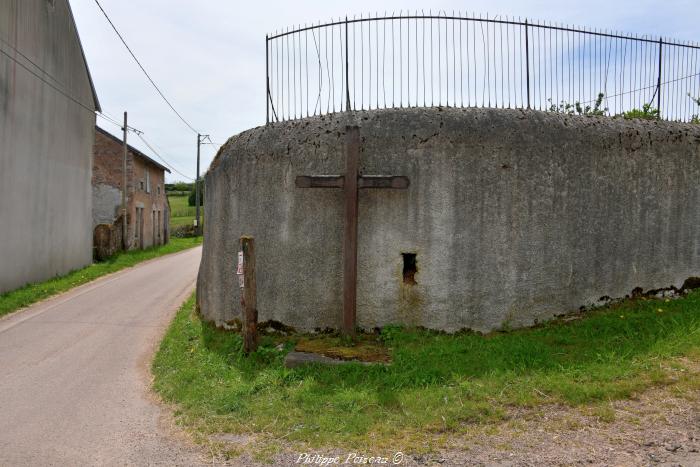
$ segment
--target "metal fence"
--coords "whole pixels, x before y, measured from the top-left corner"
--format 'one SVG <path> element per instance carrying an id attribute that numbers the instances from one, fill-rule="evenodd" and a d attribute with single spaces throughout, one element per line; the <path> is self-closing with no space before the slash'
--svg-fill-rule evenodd
<path id="1" fill-rule="evenodd" d="M 584 113 L 589 106 L 611 116 L 648 105 L 647 112 L 658 112 L 662 119 L 688 121 L 700 112 L 700 107 L 692 98 L 700 95 L 700 79 L 697 44 L 679 42 L 659 37 L 632 35 L 515 19 L 441 14 L 422 14 L 358 17 L 296 28 L 266 36 L 266 92 L 267 122 L 288 120 L 340 111 L 384 108 L 442 106 L 465 107 L 527 108 L 576 112 L 576 102 Z"/>

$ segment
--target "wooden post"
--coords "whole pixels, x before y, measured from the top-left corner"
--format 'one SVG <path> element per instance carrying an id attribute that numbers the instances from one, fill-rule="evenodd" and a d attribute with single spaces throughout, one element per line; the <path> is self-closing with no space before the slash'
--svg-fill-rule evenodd
<path id="1" fill-rule="evenodd" d="M 244 351 L 246 354 L 256 351 L 258 343 L 257 334 L 257 313 L 256 290 L 255 255 L 254 238 L 249 236 L 242 236 L 240 239 L 240 250 L 243 262 L 242 267 L 242 271 L 236 271 L 242 273 L 241 292 L 241 305 L 243 310 L 244 324 L 243 328 L 244 342 Z"/>

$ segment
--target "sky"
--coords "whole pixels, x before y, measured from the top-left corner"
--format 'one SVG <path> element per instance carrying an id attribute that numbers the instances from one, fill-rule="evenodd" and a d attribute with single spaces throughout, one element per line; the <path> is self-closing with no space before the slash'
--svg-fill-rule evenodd
<path id="1" fill-rule="evenodd" d="M 468 7 L 470 13 L 520 17 L 586 27 L 667 37 L 685 41 L 700 40 L 697 30 L 697 19 L 700 15 L 700 1 L 604 0 L 574 1 L 558 0 L 419 1 L 357 0 L 350 2 L 298 0 L 291 1 L 177 0 L 99 0 L 103 7 L 143 65 L 178 112 L 199 132 L 210 135 L 214 144 L 202 145 L 201 172 L 205 172 L 220 145 L 233 135 L 265 123 L 265 35 L 291 26 L 360 14 L 424 10 L 453 12 Z M 93 0 L 70 0 L 90 69 L 104 114 L 121 121 L 124 110 L 129 112 L 129 125 L 144 132 L 144 137 L 166 161 L 189 178 L 194 178 L 196 171 L 196 134 L 178 118 L 156 92 L 125 49 Z M 121 132 L 118 127 L 98 117 L 98 124 L 116 135 Z M 154 153 L 133 135 L 130 143 L 155 158 Z M 167 177 L 167 181 L 187 180 L 184 176 L 174 172 Z"/>

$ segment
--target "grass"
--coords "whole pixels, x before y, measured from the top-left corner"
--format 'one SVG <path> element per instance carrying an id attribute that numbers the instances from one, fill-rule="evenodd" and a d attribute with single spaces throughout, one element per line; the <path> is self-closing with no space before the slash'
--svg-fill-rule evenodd
<path id="1" fill-rule="evenodd" d="M 628 398 L 653 386 L 695 381 L 690 372 L 678 372 L 682 357 L 700 361 L 700 290 L 673 301 L 646 299 L 628 301 L 589 313 L 584 319 L 569 322 L 555 321 L 536 328 L 486 335 L 465 332 L 451 335 L 425 330 L 386 326 L 379 337 L 391 355 L 391 364 L 366 367 L 355 363 L 335 367 L 313 366 L 285 369 L 282 357 L 300 341 L 308 343 L 309 336 L 262 337 L 260 350 L 246 359 L 241 353 L 241 337 L 235 333 L 221 331 L 202 321 L 194 311 L 194 297 L 183 305 L 170 327 L 153 362 L 154 388 L 167 401 L 177 404 L 180 421 L 199 435 L 223 432 L 253 435 L 263 450 L 283 442 L 308 447 L 322 447 L 407 450 L 411 452 L 477 426 L 502 421 L 514 407 L 535 407 L 556 404 L 597 407 L 607 401 Z"/>
<path id="2" fill-rule="evenodd" d="M 176 252 L 199 245 L 203 240 L 199 237 L 182 239 L 178 238 L 171 238 L 168 244 L 143 250 L 135 250 L 117 254 L 105 261 L 94 263 L 89 266 L 43 282 L 31 284 L 0 295 L 0 317 L 44 299 L 91 281 L 99 277 L 134 265 L 140 262 L 160 256 Z"/>
<path id="3" fill-rule="evenodd" d="M 195 206 L 188 206 L 188 195 L 169 195 L 168 198 L 171 210 L 170 225 L 172 227 L 183 225 L 192 225 L 196 215 L 196 210 Z M 200 213 L 203 223 L 203 209 L 200 209 Z"/>

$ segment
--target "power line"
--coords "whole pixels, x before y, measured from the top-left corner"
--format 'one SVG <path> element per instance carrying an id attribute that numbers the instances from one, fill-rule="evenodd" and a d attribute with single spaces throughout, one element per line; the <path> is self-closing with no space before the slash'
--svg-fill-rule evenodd
<path id="1" fill-rule="evenodd" d="M 169 163 L 154 149 L 152 145 L 147 142 L 141 133 L 136 133 L 137 135 L 148 148 L 167 166 L 175 172 L 189 180 L 194 182 L 194 179 L 184 174 L 178 170 Z"/>
<path id="2" fill-rule="evenodd" d="M 45 84 L 46 84 L 72 101 L 92 112 L 97 116 L 121 128 L 123 125 L 113 117 L 104 111 L 98 112 L 81 103 L 75 98 L 59 87 L 63 87 L 63 83 L 50 73 L 43 68 L 20 50 L 8 42 L 1 38 L 0 37 L 0 42 L 6 45 L 32 65 L 42 73 L 53 80 L 56 84 L 51 83 L 47 81 L 43 77 L 36 73 L 20 62 L 0 49 L 1 52 Z M 137 132 L 140 131 L 132 127 L 127 127 L 132 131 Z"/>
<path id="3" fill-rule="evenodd" d="M 120 122 L 114 118 L 104 112 L 100 112 L 95 115 L 114 125 L 123 130 L 123 122 Z M 131 126 L 127 125 L 127 129 L 132 132 L 136 134 L 143 133 L 143 131 L 137 129 Z"/>
<path id="4" fill-rule="evenodd" d="M 152 145 L 147 142 L 143 136 L 144 132 L 135 128 L 128 126 L 128 130 L 132 132 L 138 136 L 143 142 L 166 166 L 182 176 L 190 180 L 195 180 L 185 175 L 179 171 L 174 167 L 163 157 L 156 151 Z M 120 128 L 123 128 L 123 124 L 108 116 L 98 112 L 97 116 L 101 117 L 106 121 Z"/>
<path id="5" fill-rule="evenodd" d="M 140 62 L 127 44 L 123 37 L 105 11 L 98 0 L 95 0 L 95 2 L 121 41 L 134 60 L 161 97 L 171 109 L 188 128 L 195 133 L 199 133 L 174 107 L 159 88 Z"/>
<path id="6" fill-rule="evenodd" d="M 30 63 L 35 67 L 62 87 L 64 87 L 63 83 L 50 73 L 44 69 L 21 51 L 16 47 L 0 37 L 0 42 L 1 42 L 10 48 L 16 53 L 26 60 L 26 61 Z"/>
<path id="7" fill-rule="evenodd" d="M 22 63 L 2 49 L 0 49 L 0 53 L 4 55 L 38 79 L 74 103 L 87 110 L 92 113 L 95 113 L 94 105 L 92 108 L 84 104 L 74 97 L 56 85 L 55 85 Z"/>
<path id="8" fill-rule="evenodd" d="M 93 114 L 118 127 L 123 129 L 123 124 L 107 114 L 106 112 L 98 112 L 84 104 L 64 90 L 49 81 L 5 51 L 0 48 L 0 53 L 4 55 L 43 83 L 50 87 L 77 105 L 87 110 Z M 185 175 L 170 164 L 143 138 L 143 131 L 127 125 L 127 129 L 137 135 L 149 148 L 167 166 L 175 172 L 188 179 L 194 181 L 194 179 Z M 60 81 L 47 72 L 28 57 L 20 51 L 4 40 L 0 39 L 0 41 L 11 47 L 14 51 L 25 59 L 40 71 L 44 73 L 55 81 L 60 84 Z"/>

